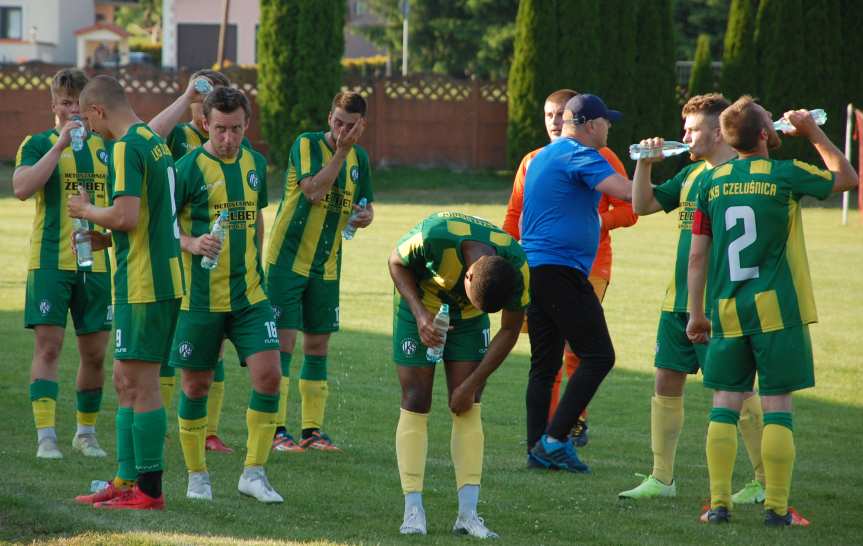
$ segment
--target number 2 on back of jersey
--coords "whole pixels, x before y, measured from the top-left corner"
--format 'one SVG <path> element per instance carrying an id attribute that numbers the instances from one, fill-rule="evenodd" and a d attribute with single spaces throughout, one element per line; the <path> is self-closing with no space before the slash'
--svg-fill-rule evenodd
<path id="1" fill-rule="evenodd" d="M 727 231 L 736 226 L 739 219 L 743 224 L 743 234 L 731 242 L 728 247 L 728 256 L 730 280 L 736 282 L 759 278 L 759 267 L 741 267 L 740 253 L 757 240 L 757 231 L 754 210 L 749 206 L 733 206 L 725 210 L 725 226 Z"/>

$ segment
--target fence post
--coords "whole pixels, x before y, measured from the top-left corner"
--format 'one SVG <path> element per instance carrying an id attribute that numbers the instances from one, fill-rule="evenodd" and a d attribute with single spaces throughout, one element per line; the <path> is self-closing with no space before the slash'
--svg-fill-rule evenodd
<path id="1" fill-rule="evenodd" d="M 479 168 L 479 134 L 481 101 L 482 103 L 480 84 L 478 80 L 471 80 L 471 95 L 470 99 L 471 109 L 471 113 L 470 118 L 472 122 L 471 163 L 471 167 L 475 169 Z"/>

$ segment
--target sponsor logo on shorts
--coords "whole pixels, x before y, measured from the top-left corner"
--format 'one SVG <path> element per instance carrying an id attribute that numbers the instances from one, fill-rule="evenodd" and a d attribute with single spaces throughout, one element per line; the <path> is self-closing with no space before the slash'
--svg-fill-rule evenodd
<path id="1" fill-rule="evenodd" d="M 42 315 L 45 316 L 50 312 L 52 306 L 51 305 L 50 301 L 44 299 L 40 301 L 39 306 L 39 310 Z"/>
<path id="2" fill-rule="evenodd" d="M 412 357 L 416 352 L 418 348 L 418 342 L 413 338 L 409 337 L 403 339 L 401 343 L 401 349 L 403 353 L 406 357 Z"/>
<path id="3" fill-rule="evenodd" d="M 253 190 L 258 191 L 260 184 L 260 180 L 255 171 L 253 170 L 248 172 L 247 179 L 247 183 Z"/>
<path id="4" fill-rule="evenodd" d="M 659 354 L 660 346 L 658 342 L 655 346 L 655 353 Z"/>
<path id="5" fill-rule="evenodd" d="M 358 181 L 359 177 L 359 171 L 358 167 L 355 165 L 351 167 L 350 174 L 351 180 L 354 182 Z"/>
<path id="6" fill-rule="evenodd" d="M 282 308 L 276 305 L 271 305 L 274 317 L 277 320 L 279 320 L 282 314 Z"/>
<path id="7" fill-rule="evenodd" d="M 101 149 L 96 153 L 97 157 L 102 163 L 107 165 L 109 162 L 109 155 L 107 151 L 103 149 Z"/>
<path id="8" fill-rule="evenodd" d="M 194 348 L 192 344 L 188 341 L 184 341 L 179 344 L 178 348 L 178 352 L 181 357 L 185 360 L 189 359 L 193 352 Z"/>

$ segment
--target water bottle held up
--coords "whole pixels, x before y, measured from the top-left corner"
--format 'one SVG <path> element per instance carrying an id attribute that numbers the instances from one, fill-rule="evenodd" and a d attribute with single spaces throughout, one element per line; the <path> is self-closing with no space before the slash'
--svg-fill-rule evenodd
<path id="1" fill-rule="evenodd" d="M 793 131 L 794 129 L 793 125 L 786 119 L 783 117 L 773 122 L 773 126 L 776 131 L 786 133 Z M 827 116 L 825 110 L 821 109 L 816 109 L 808 111 L 818 126 L 826 124 Z"/>
<path id="2" fill-rule="evenodd" d="M 209 93 L 213 90 L 212 84 L 205 78 L 197 78 L 193 84 L 194 89 L 200 94 L 205 95 Z"/>
<path id="3" fill-rule="evenodd" d="M 224 242 L 226 235 L 226 230 L 225 225 L 228 220 L 228 210 L 222 210 L 213 225 L 210 234 L 221 242 Z M 214 269 L 218 264 L 221 248 L 220 251 L 215 258 L 211 258 L 208 256 L 204 256 L 201 261 L 201 267 L 208 270 Z"/>
<path id="4" fill-rule="evenodd" d="M 690 148 L 690 146 L 684 143 L 673 141 L 664 141 L 662 149 L 662 155 L 665 157 L 669 157 L 688 152 Z M 637 143 L 630 146 L 629 150 L 630 158 L 634 160 L 639 160 L 642 156 L 649 157 L 647 153 L 649 149 Z"/>
<path id="5" fill-rule="evenodd" d="M 351 214 L 345 227 L 342 232 L 342 235 L 345 240 L 351 240 L 354 236 L 358 228 L 355 224 L 359 211 L 354 210 Z M 368 203 L 367 199 L 363 196 L 357 204 L 361 209 L 365 209 Z"/>
<path id="6" fill-rule="evenodd" d="M 447 333 L 450 323 L 449 308 L 448 304 L 441 304 L 440 308 L 434 319 L 433 324 L 436 330 L 440 333 L 443 338 L 443 342 L 437 347 L 429 347 L 427 351 L 427 361 L 435 363 L 442 359 L 446 340 Z"/>
<path id="7" fill-rule="evenodd" d="M 73 151 L 77 152 L 83 149 L 87 135 L 87 131 L 80 117 L 76 115 L 77 116 L 72 116 L 71 120 L 78 122 L 78 126 L 70 130 L 71 146 Z"/>
<path id="8" fill-rule="evenodd" d="M 93 261 L 91 239 L 89 222 L 85 219 L 75 218 L 73 221 L 73 226 L 74 240 L 76 249 L 77 261 L 78 266 L 85 267 L 92 267 Z"/>

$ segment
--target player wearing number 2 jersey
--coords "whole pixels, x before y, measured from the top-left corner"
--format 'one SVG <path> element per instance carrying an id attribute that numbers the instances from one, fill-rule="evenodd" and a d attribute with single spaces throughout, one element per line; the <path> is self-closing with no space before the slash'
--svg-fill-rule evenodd
<path id="1" fill-rule="evenodd" d="M 712 332 L 704 369 L 704 385 L 715 390 L 707 437 L 707 454 L 711 496 L 710 508 L 701 519 L 713 523 L 727 522 L 731 505 L 731 480 L 737 448 L 736 430 L 744 392 L 752 389 L 757 371 L 764 416 L 762 451 L 766 479 L 765 524 L 769 526 L 808 524 L 787 506 L 794 458 L 791 392 L 814 386 L 813 360 L 808 325 L 817 320 L 803 236 L 800 199 L 807 194 L 823 200 L 832 192 L 848 191 L 858 180 L 850 164 L 803 109 L 784 114 L 795 129 L 794 134 L 808 138 L 827 166 L 828 171 L 797 160 L 770 160 L 768 150 L 780 143 L 768 111 L 744 95 L 720 115 L 722 138 L 738 152 L 738 158 L 705 173 L 701 182 L 693 226 L 688 278 L 690 318 L 686 334 L 695 342 L 705 342 Z M 705 281 L 709 281 L 710 322 L 704 312 Z"/>
<path id="2" fill-rule="evenodd" d="M 161 138 L 142 122 L 131 108 L 122 86 L 112 77 L 98 76 L 87 84 L 80 96 L 81 110 L 91 129 L 114 141 L 108 179 L 112 184 L 111 205 L 106 208 L 92 206 L 85 191 L 69 199 L 68 206 L 71 217 L 81 217 L 112 230 L 112 255 L 115 340 L 115 383 L 118 389 L 117 440 L 118 476 L 109 488 L 93 495 L 79 497 L 77 501 L 108 509 L 163 509 L 164 503 L 161 486 L 166 418 L 158 388 L 159 365 L 167 356 L 181 298 L 184 292 L 184 280 L 180 262 L 179 234 L 173 196 L 175 181 L 174 166 L 170 151 Z M 103 237 L 95 237 L 94 249 L 103 245 Z M 127 487 L 136 481 L 134 489 Z"/>

